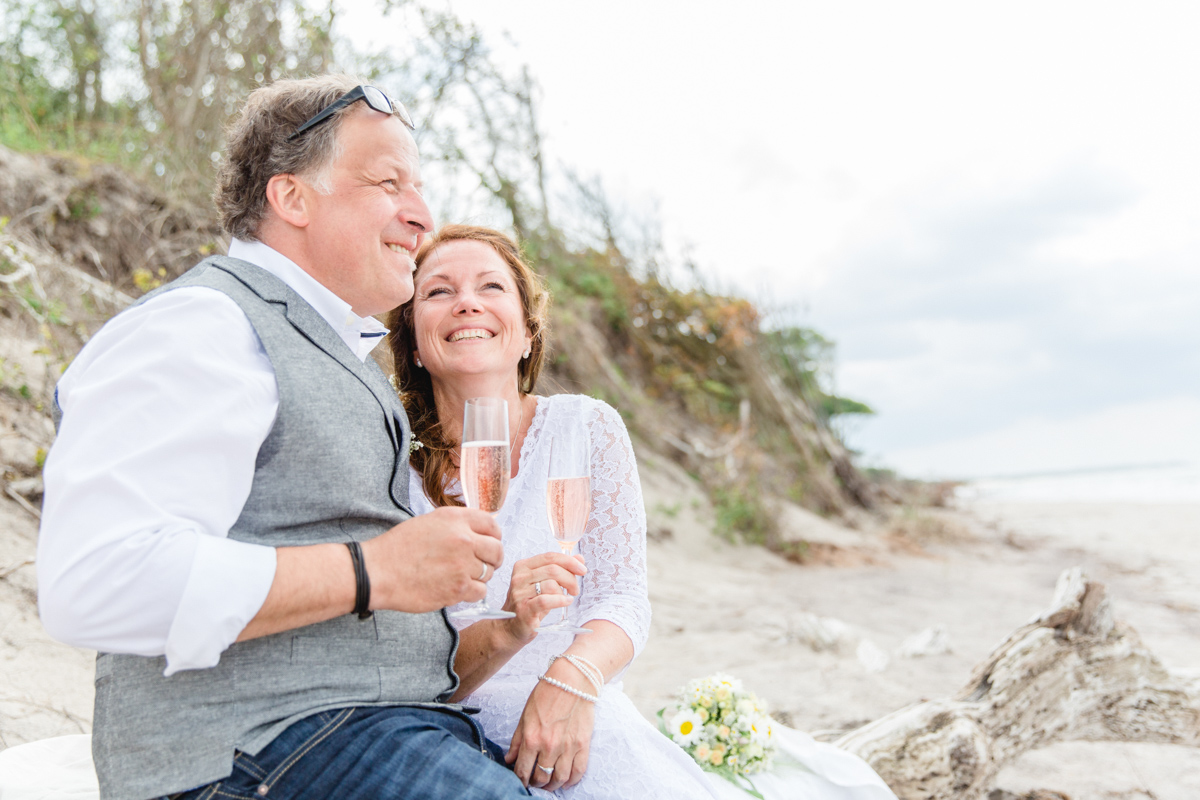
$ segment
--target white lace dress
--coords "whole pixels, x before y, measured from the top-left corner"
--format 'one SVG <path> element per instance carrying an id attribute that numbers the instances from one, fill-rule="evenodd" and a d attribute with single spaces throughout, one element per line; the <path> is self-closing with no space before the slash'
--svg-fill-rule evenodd
<path id="1" fill-rule="evenodd" d="M 597 619 L 610 620 L 627 633 L 638 653 L 649 635 L 650 613 L 646 581 L 644 505 L 632 447 L 620 415 L 607 404 L 579 394 L 540 397 L 520 454 L 518 475 L 511 481 L 507 498 L 497 520 L 503 532 L 504 563 L 489 583 L 488 603 L 499 609 L 506 597 L 514 562 L 557 549 L 547 518 L 545 497 L 550 437 L 579 436 L 586 427 L 591 439 L 592 512 L 578 548 L 588 567 L 579 595 L 567 611 L 575 624 Z M 535 794 L 580 800 L 713 798 L 703 771 L 677 746 L 645 720 L 622 691 L 620 680 L 611 680 L 597 703 L 588 770 L 580 784 L 551 794 L 535 790 Z M 489 737 L 506 749 L 528 699 L 550 657 L 569 648 L 574 634 L 545 632 L 538 635 L 485 684 L 462 702 L 482 708 L 479 719 Z M 415 514 L 432 510 L 417 473 L 410 470 L 410 498 Z M 555 622 L 561 613 L 555 610 L 547 619 Z"/>
<path id="2" fill-rule="evenodd" d="M 545 497 L 550 437 L 579 437 L 585 426 L 590 435 L 592 511 L 579 547 L 588 567 L 579 595 L 568 609 L 568 618 L 577 625 L 598 618 L 616 623 L 630 638 L 637 656 L 647 640 L 651 615 L 646 583 L 645 512 L 633 450 L 621 416 L 605 403 L 579 394 L 540 397 L 520 454 L 518 475 L 511 481 L 507 499 L 497 519 L 503 533 L 505 562 L 488 584 L 488 603 L 497 609 L 504 604 L 514 562 L 557 549 L 547 518 Z M 579 784 L 550 794 L 534 788 L 535 796 L 590 800 L 692 800 L 696 798 L 749 797 L 721 778 L 702 771 L 686 753 L 644 719 L 623 692 L 618 674 L 606 685 L 597 705 L 587 773 Z M 462 702 L 482 708 L 479 718 L 489 737 L 506 750 L 527 701 L 550 657 L 569 648 L 574 634 L 544 632 L 515 655 L 497 674 Z M 840 788 L 845 785 L 883 784 L 865 764 L 844 752 L 791 731 L 805 750 L 791 773 L 773 782 L 767 800 L 872 800 L 894 797 L 889 793 Z M 434 508 L 423 492 L 420 476 L 410 468 L 410 499 L 414 513 L 426 513 Z M 822 773 L 833 772 L 836 788 Z M 553 611 L 548 619 L 556 622 L 560 612 Z"/>

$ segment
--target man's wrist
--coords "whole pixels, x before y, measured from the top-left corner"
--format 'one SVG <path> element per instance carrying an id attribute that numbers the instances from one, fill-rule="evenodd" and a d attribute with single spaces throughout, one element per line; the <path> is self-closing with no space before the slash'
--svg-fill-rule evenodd
<path id="1" fill-rule="evenodd" d="M 367 572 L 361 545 L 356 541 L 351 541 L 346 543 L 352 563 L 355 582 L 355 601 L 352 613 L 356 614 L 360 620 L 366 620 L 372 616 L 371 605 L 371 585 Z"/>

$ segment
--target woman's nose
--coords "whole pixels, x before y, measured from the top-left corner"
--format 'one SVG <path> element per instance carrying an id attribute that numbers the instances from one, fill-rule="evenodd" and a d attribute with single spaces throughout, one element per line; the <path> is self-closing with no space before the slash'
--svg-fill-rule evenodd
<path id="1" fill-rule="evenodd" d="M 462 315 L 482 312 L 482 307 L 475 292 L 470 291 L 459 292 L 453 313 L 457 315 Z"/>

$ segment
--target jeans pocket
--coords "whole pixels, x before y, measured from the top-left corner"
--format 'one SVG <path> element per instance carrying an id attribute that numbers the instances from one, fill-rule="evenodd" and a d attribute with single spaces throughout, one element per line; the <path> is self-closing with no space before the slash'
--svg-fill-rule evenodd
<path id="1" fill-rule="evenodd" d="M 352 707 L 330 712 L 331 716 L 319 718 L 323 723 L 315 732 L 289 753 L 285 753 L 279 764 L 273 768 L 262 778 L 257 790 L 259 794 L 265 794 L 296 764 L 312 750 L 318 746 L 347 722 L 356 710 Z"/>
<path id="2" fill-rule="evenodd" d="M 252 793 L 241 789 L 226 780 L 180 794 L 167 797 L 163 800 L 262 800 Z"/>
<path id="3" fill-rule="evenodd" d="M 254 759 L 241 751 L 235 751 L 234 764 L 235 769 L 239 769 L 252 778 L 260 782 L 264 780 L 268 777 L 268 771 L 257 764 Z"/>

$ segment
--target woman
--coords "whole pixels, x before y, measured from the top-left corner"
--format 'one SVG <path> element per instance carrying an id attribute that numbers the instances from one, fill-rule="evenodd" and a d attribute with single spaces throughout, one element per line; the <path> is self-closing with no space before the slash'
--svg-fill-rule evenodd
<path id="1" fill-rule="evenodd" d="M 646 641 L 650 615 L 645 582 L 645 521 L 634 456 L 620 416 L 606 404 L 583 396 L 534 397 L 531 393 L 545 356 L 547 293 L 510 238 L 496 231 L 466 226 L 446 226 L 417 255 L 414 299 L 388 319 L 398 382 L 413 422 L 413 437 L 424 445 L 414 452 L 410 499 L 417 514 L 439 505 L 459 504 L 456 446 L 460 438 L 465 399 L 478 396 L 502 397 L 508 401 L 512 442 L 511 482 L 506 502 L 497 518 L 504 533 L 505 563 L 489 584 L 489 604 L 516 612 L 514 619 L 478 621 L 464 628 L 455 666 L 462 683 L 454 700 L 481 707 L 481 722 L 492 738 L 506 748 L 516 774 L 530 786 L 576 798 L 711 798 L 703 773 L 686 754 L 644 720 L 614 681 Z M 586 427 L 591 439 L 593 509 L 581 544 L 582 561 L 556 553 L 544 508 L 550 436 L 579 436 Z M 570 604 L 569 619 L 594 631 L 576 638 L 568 633 L 537 633 L 545 614 Z M 564 658 L 549 659 L 565 652 L 601 672 L 603 688 L 595 703 L 579 695 L 597 695 L 582 668 Z"/>
<path id="2" fill-rule="evenodd" d="M 645 515 L 633 451 L 619 414 L 605 403 L 579 395 L 532 396 L 546 350 L 548 296 L 538 277 L 521 259 L 517 245 L 507 236 L 491 229 L 454 225 L 443 228 L 417 253 L 414 300 L 392 313 L 388 324 L 398 383 L 411 417 L 414 439 L 424 445 L 413 452 L 409 499 L 416 514 L 461 502 L 457 480 L 457 458 L 465 400 L 475 396 L 503 397 L 508 402 L 511 437 L 511 483 L 505 504 L 497 517 L 504 536 L 505 563 L 488 585 L 488 603 L 516 613 L 515 618 L 464 623 L 454 668 L 462 681 L 454 700 L 481 708 L 481 721 L 491 738 L 504 748 L 516 774 L 533 789 L 571 798 L 693 798 L 746 796 L 721 779 L 705 774 L 682 749 L 647 723 L 621 690 L 618 679 L 647 639 L 650 615 L 645 576 Z M 544 506 L 550 438 L 582 436 L 585 430 L 590 438 L 592 509 L 580 546 L 581 560 L 556 553 Z M 537 630 L 547 613 L 565 607 L 570 621 L 594 631 L 586 636 Z M 812 798 L 875 798 L 883 794 L 825 793 L 806 782 L 778 795 Z"/>

